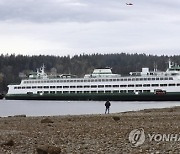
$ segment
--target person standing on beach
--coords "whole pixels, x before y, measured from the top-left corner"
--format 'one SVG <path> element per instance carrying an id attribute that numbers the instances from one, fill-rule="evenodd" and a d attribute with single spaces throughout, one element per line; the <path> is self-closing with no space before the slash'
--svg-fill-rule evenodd
<path id="1" fill-rule="evenodd" d="M 105 114 L 108 112 L 109 115 L 109 111 L 111 104 L 109 100 L 107 100 L 105 104 L 106 109 L 105 110 Z"/>

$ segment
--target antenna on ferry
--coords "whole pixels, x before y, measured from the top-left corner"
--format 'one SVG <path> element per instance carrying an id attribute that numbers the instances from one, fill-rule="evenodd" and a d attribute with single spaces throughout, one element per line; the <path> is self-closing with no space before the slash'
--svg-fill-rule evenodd
<path id="1" fill-rule="evenodd" d="M 168 64 L 169 66 L 167 67 L 171 68 L 172 67 L 171 60 L 169 58 Z"/>
<path id="2" fill-rule="evenodd" d="M 157 72 L 157 65 L 154 61 L 154 72 Z"/>

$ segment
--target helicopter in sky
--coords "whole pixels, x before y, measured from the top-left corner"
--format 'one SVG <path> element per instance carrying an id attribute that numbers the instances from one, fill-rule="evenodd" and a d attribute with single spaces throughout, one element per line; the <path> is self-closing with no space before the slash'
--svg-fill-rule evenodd
<path id="1" fill-rule="evenodd" d="M 126 5 L 134 5 L 131 3 L 126 3 Z"/>

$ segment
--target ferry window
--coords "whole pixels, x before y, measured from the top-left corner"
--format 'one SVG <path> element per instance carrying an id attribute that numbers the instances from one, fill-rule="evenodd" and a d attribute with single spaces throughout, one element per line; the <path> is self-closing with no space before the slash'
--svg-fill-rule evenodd
<path id="1" fill-rule="evenodd" d="M 155 80 L 155 78 L 152 78 L 152 80 Z"/>
<path id="2" fill-rule="evenodd" d="M 99 82 L 101 82 L 101 79 L 98 79 Z"/>
<path id="3" fill-rule="evenodd" d="M 28 86 L 27 88 L 26 86 L 26 89 L 30 89 L 32 88 Z"/>
<path id="4" fill-rule="evenodd" d="M 167 76 L 166 78 L 163 79 L 168 80 Z"/>
<path id="5" fill-rule="evenodd" d="M 164 87 L 168 85 L 166 84 L 160 84 L 160 86 Z"/>
<path id="6" fill-rule="evenodd" d="M 48 91 L 44 91 L 44 94 L 48 94 L 49 92 Z"/>
<path id="7" fill-rule="evenodd" d="M 136 78 L 136 81 L 139 81 L 139 78 Z"/>
<path id="8" fill-rule="evenodd" d="M 67 82 L 70 82 L 68 79 Z"/>
<path id="9" fill-rule="evenodd" d="M 70 88 L 75 88 L 75 86 L 70 86 Z"/>
<path id="10" fill-rule="evenodd" d="M 45 89 L 46 87 L 46 89 L 50 87 L 48 86 L 44 86 Z"/>
<path id="11" fill-rule="evenodd" d="M 144 84 L 143 87 L 150 87 L 150 84 Z"/>
<path id="12" fill-rule="evenodd" d="M 140 78 L 140 81 L 143 81 L 143 78 Z"/>
<path id="13" fill-rule="evenodd" d="M 37 86 L 32 86 L 32 89 L 35 89 L 36 87 Z"/>
<path id="14" fill-rule="evenodd" d="M 55 94 L 55 91 L 50 91 L 51 94 Z"/>
<path id="15" fill-rule="evenodd" d="M 92 79 L 91 78 L 91 82 L 94 82 L 96 80 Z"/>
<path id="16" fill-rule="evenodd" d="M 111 93 L 111 91 L 107 90 L 106 89 L 105 93 Z"/>
<path id="17" fill-rule="evenodd" d="M 62 86 L 57 86 L 57 88 L 62 88 Z"/>
<path id="18" fill-rule="evenodd" d="M 115 79 L 113 79 L 113 81 L 118 81 Z"/>
<path id="19" fill-rule="evenodd" d="M 18 87 L 18 89 L 21 89 L 21 87 Z"/>
<path id="20" fill-rule="evenodd" d="M 111 85 L 105 85 L 105 87 L 111 87 Z"/>
<path id="21" fill-rule="evenodd" d="M 91 91 L 91 93 L 97 93 L 97 91 Z"/>
<path id="22" fill-rule="evenodd" d="M 105 86 L 103 85 L 98 85 L 98 88 L 103 88 Z"/>
<path id="23" fill-rule="evenodd" d="M 131 78 L 129 78 L 128 81 L 131 81 Z"/>
<path id="24" fill-rule="evenodd" d="M 171 78 L 170 76 L 169 80 L 173 80 L 172 76 Z"/>
<path id="25" fill-rule="evenodd" d="M 150 86 L 154 87 L 158 87 L 160 85 L 158 84 L 153 84 Z"/>
<path id="26" fill-rule="evenodd" d="M 163 80 L 163 78 L 160 78 L 160 80 Z"/>
<path id="27" fill-rule="evenodd" d="M 123 79 L 120 80 L 123 81 Z"/>
<path id="28" fill-rule="evenodd" d="M 80 80 L 80 82 L 84 82 L 84 80 Z"/>
<path id="29" fill-rule="evenodd" d="M 150 92 L 150 90 L 143 90 L 143 92 Z"/>
<path id="30" fill-rule="evenodd" d="M 119 93 L 119 91 L 118 90 L 114 90 L 113 93 Z"/>
<path id="31" fill-rule="evenodd" d="M 40 81 L 36 81 L 39 83 L 40 83 Z"/>
<path id="32" fill-rule="evenodd" d="M 47 81 L 47 83 L 50 83 L 50 81 Z"/>
<path id="33" fill-rule="evenodd" d="M 63 86 L 63 88 L 69 88 L 69 86 Z M 53 87 L 55 87 L 54 85 Z"/>
<path id="34" fill-rule="evenodd" d="M 119 85 L 113 85 L 113 87 L 119 87 Z"/>
<path id="35" fill-rule="evenodd" d="M 60 82 L 60 80 L 57 80 L 57 82 Z"/>
<path id="36" fill-rule="evenodd" d="M 109 79 L 109 81 L 114 81 L 111 79 Z"/>
<path id="37" fill-rule="evenodd" d="M 17 89 L 17 87 L 14 87 L 14 89 Z"/>
<path id="38" fill-rule="evenodd" d="M 42 88 L 42 86 L 38 86 L 38 88 Z"/>
<path id="39" fill-rule="evenodd" d="M 132 78 L 132 81 L 135 81 L 135 78 Z"/>
<path id="40" fill-rule="evenodd" d="M 77 80 L 73 80 L 73 82 L 77 82 Z"/>
<path id="41" fill-rule="evenodd" d="M 127 81 L 126 77 L 124 80 L 125 81 Z"/>
<path id="42" fill-rule="evenodd" d="M 128 85 L 128 87 L 134 87 L 134 85 Z"/>
<path id="43" fill-rule="evenodd" d="M 104 93 L 104 91 L 98 91 L 98 93 Z"/>
<path id="44" fill-rule="evenodd" d="M 77 93 L 82 93 L 82 91 L 77 91 Z"/>
<path id="45" fill-rule="evenodd" d="M 96 85 L 91 85 L 91 88 L 96 88 L 98 86 Z"/>
<path id="46" fill-rule="evenodd" d="M 81 86 L 77 86 L 77 88 L 84 88 Z"/>
<path id="47" fill-rule="evenodd" d="M 151 78 L 148 78 L 148 80 L 151 80 Z"/>
<path id="48" fill-rule="evenodd" d="M 120 79 L 117 79 L 117 81 L 120 81 Z"/>
<path id="49" fill-rule="evenodd" d="M 53 80 L 51 80 L 50 83 L 53 83 Z"/>
<path id="50" fill-rule="evenodd" d="M 156 78 L 156 80 L 159 80 L 159 78 Z"/>
<path id="51" fill-rule="evenodd" d="M 128 93 L 133 93 L 135 91 L 133 90 L 128 90 Z"/>
<path id="52" fill-rule="evenodd" d="M 90 88 L 90 86 L 89 85 L 85 85 L 84 88 Z"/>
<path id="53" fill-rule="evenodd" d="M 146 79 L 148 78 L 144 78 L 144 81 L 148 80 Z"/>
<path id="54" fill-rule="evenodd" d="M 62 82 L 66 82 L 66 80 L 62 80 Z"/>
<path id="55" fill-rule="evenodd" d="M 141 90 L 137 90 L 135 91 L 141 93 L 143 91 Z"/>
<path id="56" fill-rule="evenodd" d="M 178 83 L 177 86 L 180 86 L 180 83 Z"/>
<path id="57" fill-rule="evenodd" d="M 70 91 L 70 93 L 75 93 L 75 91 Z"/>
<path id="58" fill-rule="evenodd" d="M 22 87 L 22 89 L 25 89 L 25 87 Z"/>
<path id="59" fill-rule="evenodd" d="M 69 93 L 69 91 L 63 91 L 63 93 Z"/>
<path id="60" fill-rule="evenodd" d="M 106 79 L 106 81 L 109 81 L 109 79 Z"/>
<path id="61" fill-rule="evenodd" d="M 127 87 L 127 85 L 120 85 L 120 87 Z"/>
<path id="62" fill-rule="evenodd" d="M 57 91 L 57 93 L 62 93 L 62 91 Z"/>
<path id="63" fill-rule="evenodd" d="M 38 94 L 42 93 L 42 91 L 37 91 L 37 95 Z"/>
<path id="64" fill-rule="evenodd" d="M 24 81 L 25 85 L 27 82 L 28 81 Z"/>
<path id="65" fill-rule="evenodd" d="M 89 93 L 89 91 L 84 91 L 84 93 Z"/>
<path id="66" fill-rule="evenodd" d="M 50 88 L 55 88 L 55 86 L 50 86 Z"/>
<path id="67" fill-rule="evenodd" d="M 175 84 L 170 84 L 167 86 L 175 86 Z"/>
<path id="68" fill-rule="evenodd" d="M 126 90 L 120 90 L 121 93 L 126 93 Z"/>
<path id="69" fill-rule="evenodd" d="M 141 84 L 137 84 L 136 87 L 142 87 L 142 85 Z"/>
<path id="70" fill-rule="evenodd" d="M 105 79 L 102 79 L 102 81 L 105 81 Z"/>

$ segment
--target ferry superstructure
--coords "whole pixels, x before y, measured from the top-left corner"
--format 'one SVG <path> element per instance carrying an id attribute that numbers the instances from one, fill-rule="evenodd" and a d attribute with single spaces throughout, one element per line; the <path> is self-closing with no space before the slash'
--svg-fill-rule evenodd
<path id="1" fill-rule="evenodd" d="M 51 78 L 46 74 L 44 70 L 44 66 L 37 70 L 36 74 L 31 74 L 28 79 L 23 79 L 20 84 L 14 85 L 8 85 L 9 90 L 5 98 L 15 100 L 53 100 L 101 100 L 128 101 L 175 101 L 180 100 L 180 66 L 176 65 L 169 61 L 168 69 L 164 72 L 157 71 L 157 69 L 149 72 L 149 68 L 142 68 L 142 72 L 130 72 L 130 76 L 122 76 L 118 74 L 113 74 L 110 68 L 99 69 L 95 69 L 92 74 L 87 74 L 82 78 L 77 78 L 76 76 L 68 75 L 60 75 L 55 78 Z"/>

